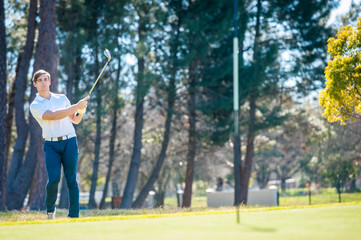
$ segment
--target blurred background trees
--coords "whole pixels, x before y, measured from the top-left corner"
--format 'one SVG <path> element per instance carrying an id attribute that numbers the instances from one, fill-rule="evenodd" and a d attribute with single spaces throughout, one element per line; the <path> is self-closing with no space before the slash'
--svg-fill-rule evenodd
<path id="1" fill-rule="evenodd" d="M 7 208 L 22 209 L 27 196 L 30 209 L 43 209 L 42 197 L 45 175 L 42 167 L 41 144 L 38 127 L 29 114 L 29 104 L 35 93 L 31 83 L 31 74 L 41 66 L 52 73 L 54 91 L 65 93 L 73 104 L 87 94 L 106 60 L 103 54 L 105 48 L 109 49 L 113 58 L 89 102 L 88 109 L 83 122 L 77 126 L 79 153 L 78 180 L 82 192 L 89 192 L 88 208 L 104 208 L 107 196 L 123 196 L 122 208 L 143 207 L 150 190 L 155 192 L 157 206 L 164 205 L 164 198 L 183 189 L 182 207 L 191 207 L 192 195 L 203 193 L 206 188 L 214 187 L 218 178 L 224 179 L 224 187 L 233 188 L 233 111 L 232 75 L 233 1 L 145 0 L 99 1 L 77 0 L 65 1 L 7 0 L 3 4 L 5 11 L 6 51 L 1 51 L 6 57 L 6 87 L 2 88 L 7 98 L 7 112 L 1 112 L 0 119 L 6 119 L 9 132 L 6 145 L 0 149 L 9 149 L 4 162 L 0 161 L 0 173 L 4 172 L 0 188 L 7 177 L 7 192 L 1 192 L 0 197 L 7 193 Z M 283 190 L 287 179 L 296 178 L 300 185 L 311 181 L 315 187 L 333 186 L 340 190 L 355 190 L 360 153 L 359 121 L 351 122 L 344 126 L 329 123 L 323 119 L 318 102 L 313 98 L 325 83 L 324 70 L 327 63 L 327 39 L 337 33 L 333 23 L 327 23 L 332 10 L 338 7 L 339 1 L 332 0 L 312 1 L 289 1 L 239 0 L 239 20 L 240 120 L 242 201 L 246 204 L 248 188 L 267 188 L 269 180 L 279 180 Z M 348 14 L 349 23 L 343 18 L 344 24 L 355 24 L 357 12 L 352 9 Z M 60 201 L 63 208 L 67 206 L 66 187 L 62 188 Z M 42 38 L 42 33 L 52 30 L 55 38 Z M 41 14 L 50 5 L 53 14 Z"/>

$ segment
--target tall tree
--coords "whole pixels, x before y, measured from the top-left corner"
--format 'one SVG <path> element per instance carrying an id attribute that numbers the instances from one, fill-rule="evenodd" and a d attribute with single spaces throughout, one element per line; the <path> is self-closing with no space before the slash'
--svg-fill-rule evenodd
<path id="1" fill-rule="evenodd" d="M 101 110 L 102 112 L 101 105 L 101 93 L 101 89 L 102 83 L 98 82 L 95 89 L 96 99 L 96 136 L 95 140 L 94 153 L 93 168 L 91 180 L 91 185 L 89 197 L 88 208 L 91 209 L 97 208 L 98 206 L 95 200 L 95 194 L 98 177 L 99 162 L 101 142 L 101 115 L 102 117 Z M 95 78 L 100 72 L 99 54 L 99 50 L 100 46 L 97 38 L 99 29 L 99 25 L 98 22 L 100 18 L 101 10 L 101 4 L 94 2 L 89 1 L 89 9 L 92 28 L 89 28 L 89 36 L 88 36 L 91 41 L 95 57 L 93 75 Z"/>
<path id="2" fill-rule="evenodd" d="M 258 89 L 257 88 L 257 83 L 261 82 L 260 75 L 263 73 L 259 70 L 263 67 L 261 62 L 260 47 L 261 16 L 262 4 L 261 0 L 257 0 L 257 8 L 256 19 L 255 34 L 253 50 L 253 61 L 254 65 L 253 72 L 253 77 L 250 84 L 249 91 L 249 117 L 248 130 L 247 143 L 246 154 L 243 166 L 241 169 L 241 202 L 247 203 L 248 186 L 251 172 L 252 164 L 254 149 L 254 143 L 256 128 L 255 129 L 256 113 L 256 102 Z"/>
<path id="3" fill-rule="evenodd" d="M 169 57 L 164 65 L 166 65 L 164 70 L 164 74 L 167 80 L 169 77 L 169 83 L 165 85 L 167 97 L 167 112 L 164 129 L 163 141 L 161 149 L 156 163 L 154 167 L 148 180 L 140 192 L 138 196 L 131 206 L 134 208 L 138 208 L 142 207 L 149 193 L 153 187 L 158 178 L 162 168 L 165 159 L 170 137 L 171 127 L 172 118 L 174 113 L 174 106 L 176 98 L 176 87 L 177 83 L 176 79 L 177 69 L 180 65 L 178 61 L 177 54 L 179 52 L 179 48 L 180 42 L 179 43 L 180 28 L 183 16 L 183 7 L 181 1 L 176 0 L 171 2 L 169 7 L 175 12 L 174 15 L 169 15 L 175 19 L 171 24 L 170 38 L 169 43 L 170 46 Z M 163 58 L 167 58 L 168 53 L 163 48 Z"/>
<path id="4" fill-rule="evenodd" d="M 8 100 L 8 107 L 6 123 L 7 129 L 9 129 L 6 136 L 8 145 L 7 154 L 7 158 L 9 158 L 9 152 L 11 144 L 12 127 L 13 125 L 14 111 L 15 99 L 14 101 L 15 96 L 16 78 L 15 76 L 15 79 L 12 84 L 11 89 L 8 95 L 9 95 Z M 18 59 L 15 71 L 15 75 L 18 75 L 19 70 L 22 57 L 22 56 L 21 52 L 18 57 Z"/>
<path id="5" fill-rule="evenodd" d="M 231 69 L 228 64 L 223 66 L 229 66 L 223 71 L 212 71 L 213 76 L 206 72 L 211 69 L 210 64 L 214 69 L 222 63 L 217 59 L 210 62 L 216 51 L 220 49 L 229 37 L 232 15 L 232 2 L 208 1 L 189 1 L 183 26 L 187 31 L 184 42 L 186 49 L 184 59 L 187 65 L 187 79 L 186 83 L 188 99 L 187 105 L 188 111 L 188 142 L 187 167 L 185 181 L 186 185 L 183 197 L 183 207 L 190 207 L 196 154 L 197 150 L 199 137 L 206 134 L 198 129 L 197 118 L 203 119 L 207 119 L 207 114 L 201 116 L 199 113 L 209 113 L 209 109 L 212 103 L 216 106 L 219 102 L 212 101 L 208 103 L 205 99 L 206 92 L 212 92 L 209 87 L 211 80 L 215 86 L 220 87 L 219 83 L 224 75 L 227 75 Z M 203 15 L 198 13 L 203 11 Z M 229 50 L 228 45 L 225 49 Z M 205 121 L 206 125 L 210 122 Z"/>
<path id="6" fill-rule="evenodd" d="M 239 31 L 240 47 L 239 70 L 240 74 L 240 121 L 242 137 L 245 141 L 246 149 L 245 156 L 240 158 L 241 172 L 241 199 L 245 204 L 247 200 L 248 185 L 255 148 L 254 140 L 260 130 L 271 128 L 280 124 L 287 118 L 281 114 L 283 91 L 288 91 L 304 93 L 313 88 L 323 79 L 320 71 L 324 65 L 319 59 L 325 57 L 324 44 L 326 36 L 331 32 L 323 25 L 336 1 L 279 1 L 253 0 L 240 2 L 240 27 Z M 231 56 L 232 52 L 229 48 L 232 44 L 229 36 L 226 36 L 229 31 L 224 31 L 225 39 L 222 43 L 221 48 L 214 52 L 202 75 L 202 87 L 202 94 L 209 103 L 203 112 L 214 127 L 207 135 L 210 144 L 221 143 L 227 141 L 229 137 L 232 122 L 230 121 L 232 112 L 231 87 L 231 70 L 226 66 L 231 66 L 230 59 L 224 56 Z M 296 87 L 291 89 L 284 87 L 284 83 L 291 79 L 296 82 Z M 285 62 L 283 53 L 289 54 L 292 60 Z"/>
<path id="7" fill-rule="evenodd" d="M 104 186 L 103 195 L 100 203 L 99 206 L 100 210 L 105 208 L 105 200 L 107 196 L 109 186 L 112 175 L 113 164 L 115 157 L 115 143 L 117 131 L 117 119 L 119 108 L 120 108 L 122 103 L 121 102 L 118 95 L 119 93 L 120 78 L 121 66 L 121 59 L 119 56 L 118 61 L 118 67 L 115 81 L 114 86 L 113 100 L 112 111 L 112 122 L 111 120 L 112 125 L 111 130 L 109 142 L 109 158 L 108 167 L 105 184 Z"/>
<path id="8" fill-rule="evenodd" d="M 58 73 L 57 68 L 58 60 L 56 38 L 56 0 L 40 0 L 40 10 L 39 14 L 40 18 L 38 42 L 37 42 L 34 65 L 34 71 L 41 69 L 43 69 L 49 72 L 51 76 L 51 92 L 57 92 L 58 88 Z M 30 122 L 31 132 L 34 136 L 34 140 L 37 141 L 34 145 L 30 142 L 31 146 L 35 146 L 37 159 L 37 165 L 35 174 L 33 194 L 29 205 L 31 210 L 42 210 L 46 209 L 45 198 L 45 188 L 47 181 L 47 174 L 45 168 L 44 153 L 42 145 L 43 145 L 43 139 L 41 133 L 41 129 L 38 123 L 34 120 Z M 31 102 L 35 96 L 35 92 L 32 87 L 32 94 L 30 98 Z M 32 115 L 30 119 L 33 119 Z"/>
<path id="9" fill-rule="evenodd" d="M 286 73 L 297 81 L 296 87 L 292 90 L 304 93 L 314 88 L 316 82 L 323 78 L 319 71 L 323 65 L 317 59 L 325 54 L 325 49 L 323 44 L 329 31 L 324 25 L 322 21 L 326 19 L 334 5 L 332 1 L 312 2 L 314 1 L 279 1 L 275 3 L 262 0 L 253 1 L 255 11 L 254 12 L 253 31 L 254 35 L 253 42 L 253 46 L 250 46 L 252 59 L 249 63 L 245 63 L 249 66 L 250 73 L 249 80 L 244 79 L 247 92 L 245 95 L 248 100 L 247 131 L 246 155 L 243 164 L 241 175 L 241 191 L 242 193 L 241 200 L 247 204 L 248 187 L 255 147 L 254 142 L 255 138 L 260 130 L 270 128 L 278 125 L 282 123 L 286 116 L 282 116 L 281 111 L 282 101 L 273 102 L 266 112 L 265 105 L 260 105 L 260 100 L 270 97 L 274 99 L 281 93 L 279 86 L 290 79 L 282 77 Z M 290 51 L 293 59 L 292 67 L 287 68 L 283 67 L 276 67 L 283 64 L 281 54 L 286 51 Z M 284 32 L 276 31 L 273 26 L 286 26 Z M 263 118 L 257 118 L 256 111 L 262 112 Z M 318 32 L 320 34 L 316 38 L 314 32 Z M 319 52 L 314 50 L 319 48 Z M 298 44 L 302 38 L 301 44 Z"/>
<path id="10" fill-rule="evenodd" d="M 336 153 L 334 154 L 329 154 L 329 155 L 323 164 L 324 165 L 322 173 L 325 177 L 336 189 L 339 196 L 339 204 L 341 201 L 341 195 L 347 183 L 351 181 L 357 175 L 358 171 L 358 167 L 355 160 L 345 157 L 340 155 L 340 153 Z"/>
<path id="11" fill-rule="evenodd" d="M 188 102 L 189 113 L 188 118 L 189 127 L 188 132 L 188 151 L 186 159 L 187 159 L 187 164 L 185 180 L 185 186 L 182 204 L 182 207 L 190 207 L 191 205 L 192 190 L 193 184 L 194 172 L 196 152 L 197 147 L 196 134 L 196 94 L 197 88 L 196 83 L 198 76 L 197 72 L 198 72 L 197 68 L 196 61 L 192 61 L 190 65 L 189 70 Z"/>
<path id="12" fill-rule="evenodd" d="M 0 211 L 6 210 L 6 188 L 7 166 L 7 138 L 5 137 L 7 134 L 6 123 L 6 119 L 7 111 L 6 113 L 7 99 L 7 94 L 6 87 L 7 83 L 6 60 L 6 39 L 5 22 L 5 18 L 4 1 L 2 0 L 0 2 L 0 54 L 1 52 L 0 61 L 0 135 L 3 136 L 2 138 L 0 141 Z"/>
<path id="13" fill-rule="evenodd" d="M 202 73 L 202 106 L 201 110 L 205 119 L 205 122 L 208 126 L 206 131 L 202 131 L 202 140 L 209 146 L 221 146 L 228 141 L 230 134 L 234 131 L 233 102 L 233 78 L 232 63 L 233 49 L 231 48 L 234 36 L 234 32 L 230 28 L 234 25 L 229 12 L 226 16 L 212 24 L 220 24 L 218 28 L 219 44 L 215 46 L 207 57 L 207 62 Z M 239 15 L 238 22 L 238 31 L 236 31 L 239 42 L 238 67 L 239 67 L 239 85 L 240 95 L 238 100 L 242 106 L 246 98 L 244 93 L 245 87 L 242 80 L 249 78 L 248 74 L 249 70 L 245 66 L 245 52 L 248 47 L 245 41 L 251 14 L 248 10 L 252 1 L 239 1 L 237 14 Z M 234 148 L 234 152 L 238 148 L 240 153 L 238 158 L 239 166 L 242 167 L 241 160 L 242 155 L 240 145 L 241 139 L 239 136 L 238 147 L 236 140 L 233 140 Z M 235 205 L 239 205 L 241 196 L 240 186 L 235 185 L 235 201 Z M 241 170 L 237 172 L 234 167 L 234 177 L 240 179 Z M 230 3 L 226 9 L 233 9 L 234 6 Z"/>
<path id="14" fill-rule="evenodd" d="M 281 128 L 281 132 L 275 136 L 276 144 L 278 148 L 274 153 L 279 156 L 274 160 L 275 166 L 275 171 L 278 177 L 281 181 L 281 188 L 284 192 L 286 188 L 286 180 L 293 177 L 295 174 L 301 170 L 301 165 L 305 156 L 307 152 L 307 147 L 310 137 L 310 133 L 313 129 L 312 124 L 308 120 L 308 114 L 301 110 L 292 116 L 283 124 Z"/>
<path id="15" fill-rule="evenodd" d="M 142 137 L 142 133 L 144 122 L 144 107 L 145 97 L 149 88 L 149 80 L 147 77 L 147 72 L 145 68 L 147 55 L 149 51 L 149 47 L 146 40 L 151 26 L 150 21 L 153 16 L 151 10 L 155 7 L 156 3 L 153 1 L 145 2 L 137 1 L 133 3 L 138 19 L 137 24 L 137 34 L 138 38 L 136 54 L 137 60 L 138 58 L 137 67 L 138 67 L 136 77 L 137 85 L 135 91 L 135 123 L 133 141 L 133 150 L 129 169 L 121 206 L 121 208 L 130 208 L 133 201 L 133 198 L 138 178 L 139 168 L 141 161 Z"/>
<path id="16" fill-rule="evenodd" d="M 91 186 L 88 206 L 90 209 L 98 207 L 95 198 L 96 187 L 98 178 L 98 173 L 100 157 L 101 139 L 101 133 L 102 111 L 102 105 L 101 107 L 102 101 L 102 96 L 101 98 L 102 90 L 101 92 L 102 83 L 98 83 L 96 87 L 96 134 L 94 152 L 93 170 L 92 175 L 91 182 Z M 99 69 L 99 59 L 98 61 L 99 46 L 96 45 L 95 50 L 96 59 L 95 64 L 95 68 L 98 73 L 100 72 Z"/>
<path id="17" fill-rule="evenodd" d="M 17 138 L 13 150 L 12 160 L 10 166 L 8 174 L 7 191 L 8 195 L 7 204 L 9 209 L 21 209 L 25 198 L 30 186 L 28 180 L 33 178 L 34 170 L 36 165 L 33 158 L 27 158 L 23 162 L 27 138 L 28 140 L 29 128 L 26 120 L 24 108 L 25 100 L 25 94 L 28 84 L 28 79 L 27 77 L 31 58 L 33 53 L 36 24 L 37 6 L 37 0 L 31 0 L 29 6 L 28 22 L 26 42 L 24 48 L 19 69 L 15 79 L 15 94 L 14 98 L 15 116 L 15 121 L 17 134 Z M 26 183 L 24 184 L 17 185 L 20 183 Z"/>
<path id="18" fill-rule="evenodd" d="M 94 60 L 92 64 L 93 68 L 90 72 L 92 76 L 96 79 L 100 72 L 101 66 L 105 59 L 103 53 L 103 48 L 102 46 L 111 44 L 115 47 L 114 38 L 113 41 L 109 41 L 110 37 L 105 37 L 112 31 L 116 31 L 111 27 L 114 23 L 115 16 L 111 16 L 109 13 L 113 12 L 118 7 L 114 7 L 114 4 L 118 6 L 124 3 L 122 1 L 113 4 L 112 1 L 106 2 L 102 2 L 86 1 L 86 11 L 89 16 L 89 20 L 86 26 L 88 40 L 92 51 L 94 55 Z M 96 116 L 96 133 L 95 138 L 93 168 L 91 179 L 91 184 L 88 207 L 93 208 L 97 208 L 97 203 L 95 200 L 96 185 L 98 180 L 102 139 L 103 125 L 102 127 L 104 109 L 108 107 L 108 103 L 102 100 L 105 89 L 103 89 L 103 81 L 99 81 L 95 88 L 96 100 L 96 110 L 95 108 Z"/>

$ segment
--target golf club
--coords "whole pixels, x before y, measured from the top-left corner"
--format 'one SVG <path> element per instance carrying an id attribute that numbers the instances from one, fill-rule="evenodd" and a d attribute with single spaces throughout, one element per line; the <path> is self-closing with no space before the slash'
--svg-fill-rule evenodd
<path id="1" fill-rule="evenodd" d="M 90 91 L 89 90 L 88 96 L 90 96 L 93 90 L 100 78 L 104 71 L 111 59 L 111 55 L 109 50 L 107 49 L 104 50 L 104 54 L 108 59 L 108 60 L 104 66 L 98 77 L 93 85 L 93 86 Z M 77 112 L 76 115 L 77 117 L 79 114 L 79 112 Z"/>
<path id="2" fill-rule="evenodd" d="M 108 60 L 102 70 L 94 84 L 90 91 L 88 95 L 90 96 L 92 92 L 98 81 L 103 73 L 104 70 L 108 64 L 111 59 L 111 55 L 108 49 L 105 49 L 104 53 L 105 55 L 108 59 Z"/>

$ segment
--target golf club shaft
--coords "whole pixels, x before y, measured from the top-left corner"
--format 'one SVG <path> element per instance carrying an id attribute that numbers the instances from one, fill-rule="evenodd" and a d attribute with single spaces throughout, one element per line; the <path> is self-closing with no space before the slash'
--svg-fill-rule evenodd
<path id="1" fill-rule="evenodd" d="M 108 64 L 110 60 L 109 58 L 107 62 L 105 65 L 102 70 L 93 86 L 90 91 L 88 95 L 89 97 L 91 93 L 96 85 L 102 74 L 104 70 Z M 77 111 L 76 116 L 79 116 L 79 114 Z"/>
<path id="2" fill-rule="evenodd" d="M 101 76 L 104 70 L 108 64 L 110 60 L 109 59 L 103 68 L 96 81 L 90 91 L 88 95 L 90 96 L 93 90 Z"/>

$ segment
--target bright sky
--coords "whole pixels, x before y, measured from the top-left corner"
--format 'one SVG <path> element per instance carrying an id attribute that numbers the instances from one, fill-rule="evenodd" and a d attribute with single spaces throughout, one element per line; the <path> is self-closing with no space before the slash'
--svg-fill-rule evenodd
<path id="1" fill-rule="evenodd" d="M 329 24 L 335 21 L 337 16 L 339 16 L 344 14 L 348 12 L 351 5 L 352 0 L 341 0 L 339 8 L 338 8 L 331 12 L 330 18 L 327 24 Z M 361 0 L 354 0 L 355 3 L 360 3 L 361 1 Z"/>

